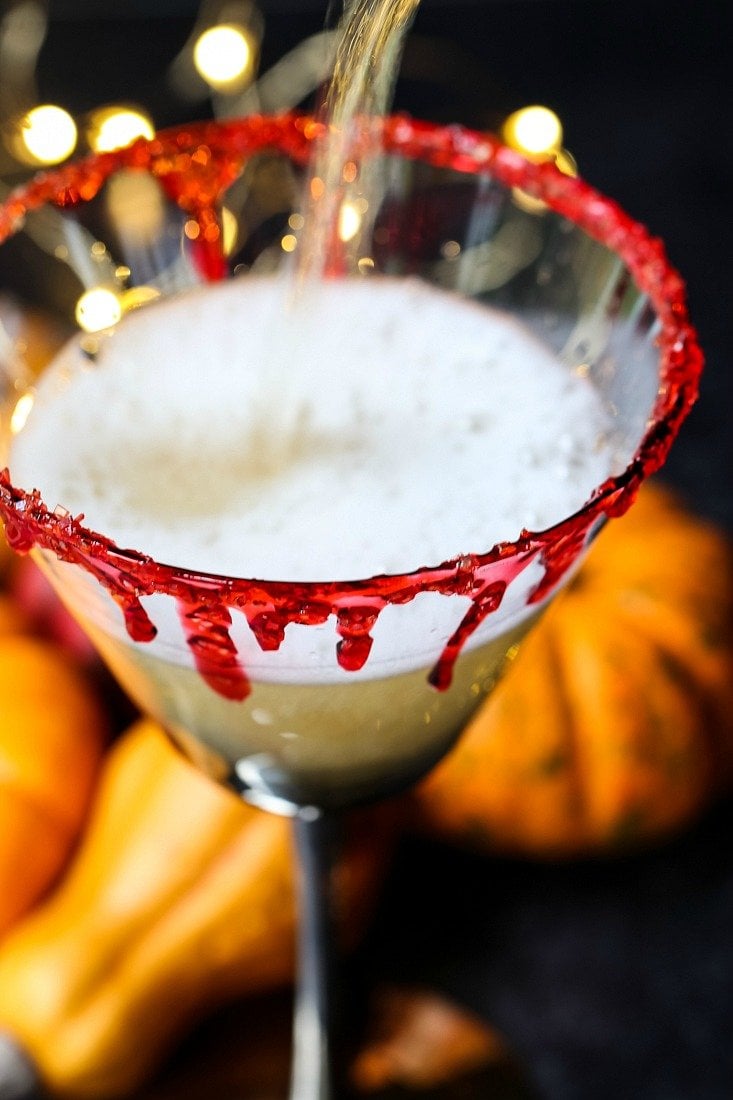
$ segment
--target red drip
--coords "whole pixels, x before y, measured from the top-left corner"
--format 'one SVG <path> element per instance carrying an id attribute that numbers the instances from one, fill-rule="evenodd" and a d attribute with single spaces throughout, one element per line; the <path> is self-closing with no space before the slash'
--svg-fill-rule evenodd
<path id="1" fill-rule="evenodd" d="M 248 623 L 261 649 L 266 652 L 278 650 L 284 639 L 287 620 L 271 606 L 268 610 L 259 610 L 252 614 L 250 610 L 247 614 Z"/>
<path id="2" fill-rule="evenodd" d="M 192 252 L 196 268 L 203 279 L 210 282 L 222 280 L 227 276 L 227 262 L 218 239 L 211 241 L 204 239 L 200 239 L 195 241 L 192 247 Z"/>
<path id="3" fill-rule="evenodd" d="M 364 666 L 371 651 L 373 640 L 368 633 L 353 635 L 349 633 L 337 643 L 336 651 L 339 666 L 346 671 L 354 672 L 359 670 Z"/>
<path id="4" fill-rule="evenodd" d="M 179 614 L 189 647 L 193 655 L 197 670 L 208 685 L 225 698 L 240 702 L 250 694 L 250 686 L 247 677 L 239 663 L 237 653 L 229 632 L 231 625 L 231 615 L 222 603 L 193 603 L 179 598 L 178 605 Z"/>
<path id="5" fill-rule="evenodd" d="M 467 641 L 489 614 L 495 612 L 501 604 L 507 586 L 504 581 L 488 583 L 473 599 L 471 607 L 446 645 L 438 661 L 429 675 L 429 682 L 439 690 L 443 691 L 448 689 L 452 681 L 453 669 L 456 661 Z"/>
<path id="6" fill-rule="evenodd" d="M 381 602 L 377 607 L 371 604 L 352 604 L 340 610 L 337 615 L 337 632 L 341 639 L 337 645 L 337 659 L 340 667 L 347 671 L 357 671 L 363 667 L 367 660 L 373 644 L 371 633 L 385 604 Z"/>
<path id="7" fill-rule="evenodd" d="M 586 524 L 580 523 L 571 527 L 557 538 L 544 544 L 542 552 L 542 562 L 545 571 L 542 579 L 529 598 L 529 604 L 540 603 L 548 596 L 579 557 L 585 546 L 591 522 Z"/>
<path id="8" fill-rule="evenodd" d="M 27 493 L 12 486 L 7 470 L 0 474 L 0 511 L 11 546 L 22 553 L 36 546 L 87 569 L 121 606 L 127 628 L 134 641 L 150 641 L 156 632 L 139 599 L 157 592 L 176 598 L 191 651 L 202 677 L 225 698 L 244 699 L 249 689 L 229 632 L 231 607 L 243 612 L 262 650 L 278 650 L 289 624 L 319 625 L 336 616 L 339 663 L 347 670 L 361 669 L 372 647 L 371 631 L 383 606 L 407 603 L 423 592 L 469 596 L 471 607 L 445 648 L 430 677 L 438 689 L 448 688 L 454 663 L 473 631 L 498 607 L 510 582 L 540 555 L 545 575 L 528 600 L 543 600 L 575 562 L 589 534 L 606 516 L 619 515 L 629 507 L 643 479 L 660 467 L 697 394 L 702 356 L 688 318 L 683 281 L 667 262 L 662 245 L 610 201 L 579 180 L 561 175 L 552 165 L 530 163 L 491 136 L 454 127 L 442 127 L 397 116 L 383 121 L 383 142 L 386 152 L 472 175 L 485 174 L 534 195 L 620 255 L 640 289 L 648 295 L 660 322 L 660 384 L 654 419 L 630 466 L 619 477 L 608 480 L 578 514 L 540 534 L 523 533 L 516 542 L 409 574 L 346 582 L 298 584 L 225 578 L 164 566 L 135 551 L 125 550 L 83 526 L 81 518 L 49 512 L 37 492 Z M 0 241 L 19 229 L 26 213 L 48 202 L 64 207 L 92 199 L 115 170 L 129 168 L 150 172 L 195 223 L 192 235 L 195 262 L 204 279 L 218 279 L 226 272 L 217 210 L 223 191 L 237 176 L 248 158 L 264 149 L 275 149 L 304 164 L 323 125 L 302 116 L 252 117 L 240 121 L 198 124 L 39 176 L 0 205 Z"/>
<path id="9" fill-rule="evenodd" d="M 133 641 L 141 643 L 150 643 L 157 635 L 157 629 L 148 616 L 137 597 L 123 594 L 118 587 L 110 587 L 110 593 L 121 608 L 127 632 Z"/>
<path id="10" fill-rule="evenodd" d="M 456 594 L 471 596 L 471 606 L 454 633 L 448 641 L 436 664 L 429 675 L 429 682 L 440 691 L 450 688 L 455 663 L 468 640 L 490 614 L 499 609 L 508 586 L 536 559 L 537 545 L 528 538 L 524 551 L 480 565 L 472 570 L 470 591 L 465 589 L 465 581 L 461 586 L 461 571 L 456 574 Z M 461 564 L 465 567 L 467 559 L 463 558 Z M 500 554 L 503 548 L 498 547 Z"/>

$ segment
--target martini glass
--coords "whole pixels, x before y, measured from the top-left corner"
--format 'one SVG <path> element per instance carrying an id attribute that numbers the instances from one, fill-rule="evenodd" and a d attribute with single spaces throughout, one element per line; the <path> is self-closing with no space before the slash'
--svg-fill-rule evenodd
<path id="1" fill-rule="evenodd" d="M 683 286 L 656 239 L 583 182 L 560 175 L 551 165 L 531 163 L 485 134 L 394 117 L 380 123 L 377 159 L 383 180 L 378 206 L 364 220 L 356 262 L 348 265 L 335 247 L 324 280 L 407 276 L 512 315 L 572 373 L 584 375 L 608 412 L 615 467 L 567 514 L 533 530 L 531 516 L 512 539 L 428 566 L 354 580 L 256 579 L 201 570 L 120 545 L 32 485 L 15 483 L 12 443 L 32 409 L 35 382 L 17 348 L 6 349 L 9 467 L 0 476 L 0 512 L 11 547 L 35 555 L 120 682 L 200 768 L 267 810 L 292 815 L 301 867 L 299 961 L 296 990 L 292 1100 L 329 1100 L 334 1094 L 331 982 L 333 938 L 330 898 L 334 822 L 343 809 L 405 789 L 443 756 L 499 674 L 505 658 L 573 571 L 604 522 L 629 508 L 643 479 L 659 468 L 696 395 L 701 356 L 687 317 Z M 67 319 L 93 372 L 101 344 L 123 314 L 209 283 L 269 274 L 285 263 L 303 219 L 297 204 L 322 125 L 304 116 L 195 124 L 36 178 L 0 207 L 0 236 L 18 283 Z M 113 313 L 90 324 L 90 313 L 101 303 Z M 558 477 L 568 475 L 557 439 Z"/>

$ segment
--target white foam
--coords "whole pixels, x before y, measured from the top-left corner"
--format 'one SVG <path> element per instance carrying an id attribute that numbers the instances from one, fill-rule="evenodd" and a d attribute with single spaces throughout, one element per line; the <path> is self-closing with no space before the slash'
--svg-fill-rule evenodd
<path id="1" fill-rule="evenodd" d="M 47 504 L 85 513 L 87 525 L 160 561 L 213 572 L 288 580 L 333 580 L 412 570 L 515 538 L 524 525 L 538 530 L 577 510 L 609 472 L 611 457 L 601 443 L 609 425 L 595 392 L 513 322 L 496 313 L 412 281 L 373 278 L 308 286 L 295 303 L 286 302 L 284 285 L 271 279 L 247 279 L 198 290 L 129 315 L 102 345 L 94 364 L 72 343 L 61 352 L 38 386 L 34 407 L 10 454 L 13 481 L 26 489 L 38 488 Z"/>

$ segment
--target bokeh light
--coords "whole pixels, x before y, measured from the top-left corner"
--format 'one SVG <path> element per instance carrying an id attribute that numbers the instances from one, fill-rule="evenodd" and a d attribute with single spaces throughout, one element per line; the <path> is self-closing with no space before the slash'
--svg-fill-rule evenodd
<path id="1" fill-rule="evenodd" d="M 507 144 L 528 156 L 550 156 L 562 148 L 563 130 L 559 117 L 546 106 L 532 105 L 513 112 L 505 121 L 502 128 L 502 137 Z"/>
<path id="2" fill-rule="evenodd" d="M 89 333 L 94 333 L 113 326 L 118 323 L 122 315 L 122 305 L 118 296 L 115 292 L 106 287 L 98 286 L 85 291 L 77 301 L 75 312 L 76 321 L 83 330 Z"/>
<path id="3" fill-rule="evenodd" d="M 247 32 L 241 27 L 235 24 L 221 24 L 209 28 L 200 35 L 195 44 L 193 54 L 194 64 L 198 72 L 207 83 L 216 88 L 224 88 L 244 81 L 250 73 L 253 65 L 253 49 Z"/>
<path id="4" fill-rule="evenodd" d="M 507 117 L 501 129 L 501 137 L 508 146 L 515 149 L 531 160 L 538 162 L 551 161 L 564 175 L 577 176 L 577 165 L 572 155 L 562 147 L 563 127 L 559 117 L 549 108 L 537 104 L 516 111 Z M 541 215 L 547 208 L 545 202 L 518 188 L 512 188 L 512 195 L 515 203 L 526 212 Z"/>
<path id="5" fill-rule="evenodd" d="M 22 395 L 18 401 L 12 413 L 10 421 L 10 429 L 12 434 L 19 434 L 24 428 L 34 404 L 35 396 L 33 392 L 29 391 Z"/>
<path id="6" fill-rule="evenodd" d="M 51 165 L 63 161 L 74 151 L 77 141 L 77 126 L 70 114 L 61 107 L 51 104 L 46 104 L 33 107 L 19 121 L 13 144 L 13 153 L 25 163 L 40 165 Z"/>
<path id="7" fill-rule="evenodd" d="M 126 146 L 140 137 L 151 139 L 154 135 L 154 126 L 149 116 L 136 108 L 116 106 L 109 106 L 94 111 L 90 117 L 87 137 L 90 147 L 96 152 L 109 152 Z"/>
<path id="8" fill-rule="evenodd" d="M 121 308 L 123 313 L 127 313 L 155 301 L 160 298 L 161 292 L 159 288 L 149 285 L 140 285 L 123 291 L 121 295 L 120 302 Z"/>
<path id="9" fill-rule="evenodd" d="M 340 207 L 338 229 L 340 239 L 344 242 L 352 240 L 358 233 L 362 223 L 362 215 L 357 203 L 349 201 L 344 201 Z"/>
<path id="10" fill-rule="evenodd" d="M 223 248 L 225 255 L 230 256 L 234 251 L 238 242 L 239 232 L 239 225 L 237 217 L 229 208 L 223 207 L 221 211 L 222 237 Z"/>

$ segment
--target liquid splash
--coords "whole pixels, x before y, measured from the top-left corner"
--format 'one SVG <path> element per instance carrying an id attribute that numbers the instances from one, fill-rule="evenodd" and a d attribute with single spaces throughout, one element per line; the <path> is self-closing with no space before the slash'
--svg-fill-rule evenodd
<path id="1" fill-rule="evenodd" d="M 333 71 L 321 113 L 322 125 L 305 194 L 304 224 L 297 243 L 296 281 L 300 284 L 310 279 L 356 271 L 363 251 L 362 242 L 370 240 L 370 230 L 383 192 L 380 134 L 380 122 L 390 107 L 406 37 L 421 0 L 351 0 L 339 29 Z"/>

